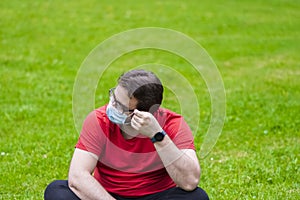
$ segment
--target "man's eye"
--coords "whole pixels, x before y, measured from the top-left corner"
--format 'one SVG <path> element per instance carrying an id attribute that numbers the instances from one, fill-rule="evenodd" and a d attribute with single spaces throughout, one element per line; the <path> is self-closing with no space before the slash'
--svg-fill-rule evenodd
<path id="1" fill-rule="evenodd" d="M 119 103 L 117 103 L 116 106 L 117 108 L 124 112 L 125 111 L 127 110 L 124 106 Z"/>

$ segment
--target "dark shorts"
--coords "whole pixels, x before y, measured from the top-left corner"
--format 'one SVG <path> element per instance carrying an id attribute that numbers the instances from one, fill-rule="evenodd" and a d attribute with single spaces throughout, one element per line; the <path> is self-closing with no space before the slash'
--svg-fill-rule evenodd
<path id="1" fill-rule="evenodd" d="M 149 195 L 141 197 L 133 198 L 127 198 L 119 196 L 115 194 L 111 194 L 112 196 L 118 200 L 209 200 L 208 196 L 204 190 L 199 187 L 192 191 L 186 191 L 181 189 L 181 188 L 176 187 L 164 191 Z M 68 181 L 66 180 L 57 180 L 48 185 L 45 191 L 44 195 L 44 199 L 47 200 L 80 200 L 72 191 L 68 186 Z"/>

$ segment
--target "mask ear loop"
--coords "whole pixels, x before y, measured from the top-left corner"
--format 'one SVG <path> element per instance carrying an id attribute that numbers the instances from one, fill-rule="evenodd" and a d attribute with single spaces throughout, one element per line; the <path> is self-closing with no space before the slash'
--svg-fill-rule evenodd
<path id="1" fill-rule="evenodd" d="M 134 115 L 134 113 L 132 113 L 129 115 L 128 116 L 125 121 L 124 124 L 125 125 L 130 125 L 131 124 L 131 120 Z"/>

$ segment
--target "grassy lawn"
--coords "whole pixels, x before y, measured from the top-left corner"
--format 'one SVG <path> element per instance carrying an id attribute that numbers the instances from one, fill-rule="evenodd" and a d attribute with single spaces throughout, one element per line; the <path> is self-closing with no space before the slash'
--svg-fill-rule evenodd
<path id="1" fill-rule="evenodd" d="M 55 179 L 66 179 L 70 160 L 78 137 L 74 124 L 72 109 L 72 99 L 73 87 L 78 69 L 91 50 L 101 42 L 113 35 L 126 30 L 141 27 L 162 27 L 177 30 L 191 37 L 203 46 L 217 65 L 223 80 L 226 92 L 226 118 L 222 133 L 211 153 L 201 160 L 202 173 L 200 186 L 206 190 L 212 199 L 298 199 L 300 195 L 300 169 L 299 165 L 300 153 L 300 57 L 300 3 L 292 0 L 240 1 L 144 1 L 65 1 L 1 0 L 0 38 L 1 42 L 0 57 L 0 162 L 0 199 L 42 199 L 44 189 L 49 182 Z M 99 106 L 107 102 L 107 89 L 115 84 L 115 78 L 124 71 L 144 63 L 155 62 L 171 66 L 186 78 L 195 89 L 199 102 L 201 118 L 195 142 L 199 150 L 210 121 L 210 101 L 208 92 L 203 81 L 196 78 L 187 62 L 169 53 L 155 50 L 144 50 L 131 53 L 115 61 L 105 75 L 106 81 L 100 81 L 96 93 L 95 106 Z M 164 106 L 177 110 L 179 105 L 171 91 L 167 90 Z M 185 116 L 190 123 L 194 120 Z"/>

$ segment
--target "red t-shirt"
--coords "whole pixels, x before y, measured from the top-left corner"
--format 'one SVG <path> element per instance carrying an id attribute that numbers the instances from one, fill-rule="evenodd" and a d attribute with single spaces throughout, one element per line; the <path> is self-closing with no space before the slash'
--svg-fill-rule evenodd
<path id="1" fill-rule="evenodd" d="M 85 120 L 83 126 L 76 148 L 88 151 L 97 155 L 99 159 L 94 172 L 94 177 L 108 192 L 127 197 L 135 197 L 142 196 L 159 192 L 176 186 L 165 169 L 157 153 L 153 144 L 150 139 L 142 136 L 138 136 L 131 139 L 124 139 L 121 133 L 119 126 L 111 122 L 106 115 L 106 106 L 103 106 L 90 113 Z M 161 126 L 179 149 L 195 149 L 192 132 L 181 115 L 175 113 L 163 108 L 160 108 L 154 115 Z"/>

